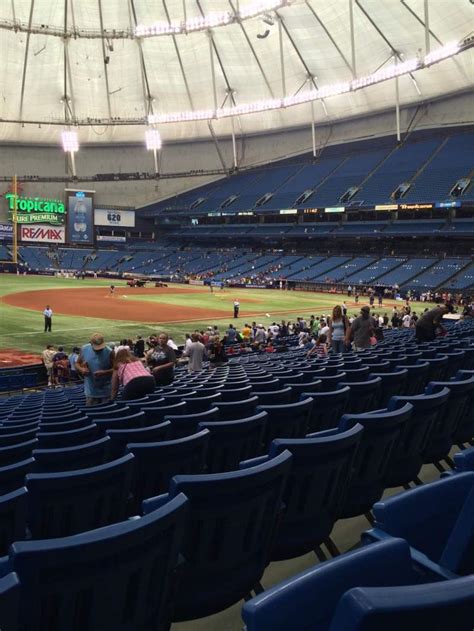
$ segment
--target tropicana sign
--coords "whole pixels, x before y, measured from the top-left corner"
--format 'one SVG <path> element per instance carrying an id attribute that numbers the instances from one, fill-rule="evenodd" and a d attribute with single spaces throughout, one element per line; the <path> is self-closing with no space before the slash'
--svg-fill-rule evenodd
<path id="1" fill-rule="evenodd" d="M 15 200 L 16 202 L 16 211 L 17 216 L 16 220 L 18 224 L 37 223 L 48 223 L 54 225 L 59 225 L 64 224 L 65 220 L 66 211 L 64 203 L 59 200 L 47 199 L 38 197 L 32 198 L 19 196 L 8 192 L 5 196 L 9 205 L 9 211 L 11 219 L 15 209 Z"/>

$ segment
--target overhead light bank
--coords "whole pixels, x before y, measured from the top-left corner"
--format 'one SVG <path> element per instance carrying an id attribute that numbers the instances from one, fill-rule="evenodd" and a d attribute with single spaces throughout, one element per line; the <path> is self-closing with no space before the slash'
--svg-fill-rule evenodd
<path id="1" fill-rule="evenodd" d="M 290 4 L 290 0 L 262 0 L 255 2 L 251 2 L 241 8 L 236 12 L 229 11 L 213 12 L 206 15 L 189 18 L 183 21 L 156 22 L 149 25 L 140 24 L 135 27 L 134 32 L 135 37 L 142 38 L 169 35 L 185 34 L 193 32 L 200 31 L 227 25 L 236 22 L 256 17 L 269 11 L 280 9 Z"/>
<path id="2" fill-rule="evenodd" d="M 219 119 L 285 108 L 351 92 L 420 70 L 457 54 L 463 49 L 463 43 L 452 42 L 422 57 L 391 64 L 371 74 L 348 81 L 328 85 L 318 89 L 302 90 L 298 94 L 282 98 L 269 99 L 231 106 L 221 107 L 216 110 L 212 109 L 153 114 L 148 117 L 149 124 L 161 124 Z"/>

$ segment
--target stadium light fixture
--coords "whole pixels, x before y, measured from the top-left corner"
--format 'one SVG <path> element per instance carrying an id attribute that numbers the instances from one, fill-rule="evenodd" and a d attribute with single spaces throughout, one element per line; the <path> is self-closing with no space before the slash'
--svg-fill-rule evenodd
<path id="1" fill-rule="evenodd" d="M 456 42 L 452 42 L 430 53 L 423 58 L 415 58 L 395 63 L 380 69 L 374 73 L 362 77 L 356 78 L 349 82 L 330 84 L 317 89 L 301 90 L 298 94 L 281 98 L 263 100 L 219 108 L 215 110 L 184 111 L 168 113 L 160 113 L 149 115 L 148 124 L 165 124 L 217 119 L 281 109 L 351 92 L 411 73 L 453 56 L 462 51 L 462 46 Z"/>
<path id="2" fill-rule="evenodd" d="M 162 142 L 160 134 L 158 130 L 151 128 L 146 131 L 145 134 L 146 146 L 147 150 L 151 150 L 156 151 L 162 149 Z"/>
<path id="3" fill-rule="evenodd" d="M 259 0 L 261 1 L 251 2 L 236 12 L 227 11 L 213 12 L 203 16 L 192 17 L 181 22 L 176 21 L 166 22 L 158 22 L 148 25 L 139 24 L 135 27 L 134 32 L 135 37 L 145 38 L 158 36 L 184 34 L 199 31 L 205 31 L 211 28 L 215 28 L 255 17 L 260 15 L 264 15 L 270 11 L 280 9 L 290 4 L 291 0 Z"/>
<path id="4" fill-rule="evenodd" d="M 79 146 L 78 135 L 76 131 L 64 130 L 62 133 L 62 143 L 64 152 L 73 153 L 78 152 Z"/>
<path id="5" fill-rule="evenodd" d="M 76 175 L 75 154 L 79 150 L 79 146 L 78 135 L 76 131 L 72 130 L 63 130 L 61 137 L 62 137 L 62 143 L 64 152 L 68 153 L 70 157 L 70 161 L 72 174 L 75 179 Z"/>

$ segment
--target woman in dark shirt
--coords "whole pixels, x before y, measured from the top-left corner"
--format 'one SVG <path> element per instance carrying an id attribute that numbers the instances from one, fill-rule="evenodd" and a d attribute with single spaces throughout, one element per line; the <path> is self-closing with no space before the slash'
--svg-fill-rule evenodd
<path id="1" fill-rule="evenodd" d="M 155 379 L 156 385 L 169 385 L 174 380 L 174 368 L 176 361 L 176 356 L 174 350 L 168 346 L 168 335 L 162 332 L 158 337 L 158 345 L 151 349 L 147 354 L 147 363 L 150 367 L 153 375 Z"/>

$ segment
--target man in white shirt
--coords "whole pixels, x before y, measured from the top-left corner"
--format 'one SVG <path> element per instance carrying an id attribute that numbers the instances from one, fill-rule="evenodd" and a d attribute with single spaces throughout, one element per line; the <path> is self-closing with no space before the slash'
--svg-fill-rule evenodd
<path id="1" fill-rule="evenodd" d="M 51 309 L 49 305 L 46 305 L 46 307 L 43 312 L 44 318 L 44 332 L 51 332 L 53 311 Z"/>
<path id="2" fill-rule="evenodd" d="M 402 326 L 405 328 L 410 328 L 411 324 L 411 315 L 407 313 L 403 316 L 402 322 Z"/>

